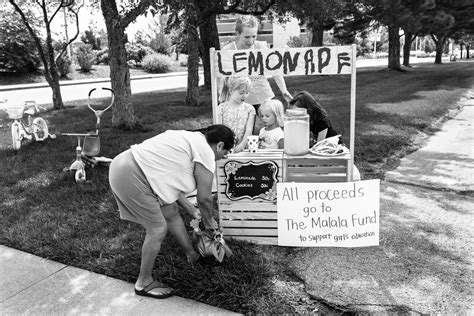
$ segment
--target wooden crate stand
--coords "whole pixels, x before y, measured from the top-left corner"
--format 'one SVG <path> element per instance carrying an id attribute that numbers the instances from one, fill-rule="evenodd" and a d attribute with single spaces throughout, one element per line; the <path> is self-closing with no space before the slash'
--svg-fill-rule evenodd
<path id="1" fill-rule="evenodd" d="M 235 199 L 229 198 L 229 192 L 226 192 L 228 184 L 226 178 L 227 177 L 225 169 L 226 164 L 233 161 L 244 164 L 250 162 L 256 165 L 268 162 L 272 162 L 277 166 L 276 181 L 282 183 L 282 151 L 276 151 L 263 154 L 254 154 L 242 153 L 235 155 L 230 155 L 229 159 L 217 161 L 217 184 L 220 225 L 226 238 L 240 240 L 245 240 L 260 244 L 270 244 L 275 245 L 278 243 L 277 220 L 276 197 L 276 191 L 273 200 L 270 196 L 268 199 L 258 197 L 254 198 L 239 198 Z"/>
<path id="2" fill-rule="evenodd" d="M 347 171 L 349 167 L 350 154 L 335 158 L 317 157 L 313 155 L 293 156 L 286 155 L 281 151 L 270 151 L 253 154 L 243 153 L 229 156 L 229 159 L 218 161 L 216 176 L 220 222 L 220 226 L 223 230 L 224 236 L 229 239 L 244 240 L 260 244 L 278 245 L 278 229 L 276 199 L 242 196 L 234 199 L 228 191 L 228 184 L 229 173 L 225 169 L 235 162 L 239 167 L 247 165 L 256 166 L 270 162 L 275 164 L 278 168 L 276 176 L 276 183 L 283 182 L 341 182 L 348 181 L 349 175 Z"/>

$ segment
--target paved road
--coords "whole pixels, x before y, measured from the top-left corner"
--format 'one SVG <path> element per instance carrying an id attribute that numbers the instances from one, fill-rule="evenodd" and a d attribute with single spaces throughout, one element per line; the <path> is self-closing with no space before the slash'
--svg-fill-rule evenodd
<path id="1" fill-rule="evenodd" d="M 39 104 L 51 104 L 52 97 L 52 93 L 50 88 L 44 84 L 29 84 L 31 85 L 9 86 L 0 86 L 0 99 L 7 99 L 10 104 L 22 104 L 27 100 L 34 100 Z M 169 74 L 150 76 L 145 76 L 145 78 L 132 78 L 131 82 L 132 94 L 147 92 L 182 88 L 183 89 L 187 87 L 187 77 L 186 73 L 174 73 Z M 72 82 L 61 83 L 61 91 L 64 102 L 78 100 L 86 99 L 88 91 L 95 87 L 110 87 L 110 83 L 106 78 L 100 82 L 80 81 L 73 82 L 79 84 L 72 84 Z M 366 60 L 357 60 L 357 68 L 380 66 L 387 66 L 387 59 L 368 59 Z M 435 58 L 411 58 L 411 64 L 424 63 L 433 63 Z M 204 76 L 200 74 L 200 84 L 203 84 Z M 0 103 L 0 109 L 6 106 Z M 442 62 L 447 62 L 450 60 L 446 58 Z"/>
<path id="2" fill-rule="evenodd" d="M 51 104 L 52 96 L 51 87 L 42 85 L 33 84 L 29 85 L 15 86 L 15 89 L 9 91 L 9 86 L 0 87 L 0 99 L 7 99 L 9 104 L 22 104 L 27 100 L 34 100 L 39 104 Z M 131 82 L 132 94 L 160 90 L 166 90 L 187 87 L 187 76 L 183 73 L 177 74 L 169 74 L 162 76 L 155 76 L 151 78 L 134 78 Z M 93 82 L 89 81 L 78 81 L 73 84 L 66 82 L 66 84 L 61 84 L 61 93 L 64 102 L 77 100 L 86 99 L 89 91 L 95 87 L 106 87 L 110 88 L 110 81 L 106 80 L 98 80 Z M 203 77 L 201 74 L 200 79 L 200 84 L 203 84 Z M 0 102 L 0 109 L 2 107 Z"/>

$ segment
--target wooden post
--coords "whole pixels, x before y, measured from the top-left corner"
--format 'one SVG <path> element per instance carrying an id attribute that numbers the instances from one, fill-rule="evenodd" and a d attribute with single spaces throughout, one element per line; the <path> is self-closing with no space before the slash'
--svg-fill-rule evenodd
<path id="1" fill-rule="evenodd" d="M 357 51 L 356 44 L 352 44 L 352 61 L 351 68 L 352 66 L 351 75 L 351 85 L 350 108 L 350 147 L 351 159 L 348 166 L 349 180 L 352 181 L 353 177 L 354 152 L 355 148 L 355 121 L 356 99 L 356 53 Z"/>
<path id="2" fill-rule="evenodd" d="M 212 106 L 213 124 L 217 124 L 217 107 L 218 103 L 217 88 L 217 81 L 215 67 L 215 48 L 211 46 L 210 51 L 210 61 L 211 83 L 211 88 L 212 102 Z"/>

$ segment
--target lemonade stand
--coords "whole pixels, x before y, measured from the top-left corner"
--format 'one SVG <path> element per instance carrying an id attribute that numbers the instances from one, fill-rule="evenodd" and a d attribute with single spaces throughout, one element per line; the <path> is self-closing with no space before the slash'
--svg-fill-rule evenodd
<path id="1" fill-rule="evenodd" d="M 309 126 L 294 120 L 290 116 L 298 117 L 299 113 L 292 113 L 287 110 L 284 129 L 285 135 L 285 150 L 260 150 L 254 153 L 246 151 L 235 154 L 229 154 L 228 158 L 218 161 L 216 176 L 220 224 L 225 236 L 234 239 L 245 240 L 261 244 L 279 244 L 279 226 L 277 190 L 278 184 L 299 183 L 327 183 L 348 182 L 352 181 L 355 123 L 356 45 L 342 46 L 270 49 L 256 50 L 210 50 L 213 120 L 216 124 L 216 111 L 218 103 L 217 77 L 240 76 L 267 76 L 280 75 L 284 76 L 307 75 L 350 75 L 351 84 L 350 105 L 350 135 L 349 152 L 333 157 L 322 157 L 308 153 L 309 135 Z M 298 148 L 287 148 L 288 139 L 298 139 L 302 139 L 306 145 L 303 151 Z M 291 193 L 287 189 L 283 194 L 289 198 Z M 297 193 L 297 188 L 291 194 Z"/>

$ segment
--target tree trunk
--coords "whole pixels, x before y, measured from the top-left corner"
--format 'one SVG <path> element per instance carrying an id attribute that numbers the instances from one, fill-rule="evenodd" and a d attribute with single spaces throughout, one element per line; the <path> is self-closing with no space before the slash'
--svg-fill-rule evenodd
<path id="1" fill-rule="evenodd" d="M 324 23 L 322 22 L 316 21 L 312 23 L 311 34 L 312 32 L 311 42 L 311 46 L 314 47 L 323 46 L 323 45 Z"/>
<path id="2" fill-rule="evenodd" d="M 60 87 L 59 80 L 59 76 L 58 69 L 55 62 L 55 54 L 54 49 L 52 44 L 51 27 L 50 23 L 45 23 L 46 33 L 46 43 L 44 44 L 45 58 L 47 65 L 44 65 L 45 73 L 45 77 L 52 90 L 53 108 L 55 110 L 64 108 Z"/>
<path id="3" fill-rule="evenodd" d="M 51 75 L 45 75 L 45 77 L 48 83 L 52 90 L 53 109 L 55 109 L 55 110 L 64 108 L 64 104 L 63 103 L 62 98 L 59 81 L 59 77 L 56 73 L 56 79 L 53 79 Z"/>
<path id="4" fill-rule="evenodd" d="M 52 90 L 53 109 L 55 110 L 64 108 L 59 81 L 59 74 L 54 60 L 54 56 L 53 49 L 51 45 L 46 45 L 50 51 L 47 55 L 48 55 L 48 67 L 45 67 L 45 78 Z"/>
<path id="5" fill-rule="evenodd" d="M 464 44 L 460 43 L 460 59 L 462 59 L 463 55 L 463 45 Z"/>
<path id="6" fill-rule="evenodd" d="M 447 37 L 437 36 L 432 34 L 431 36 L 434 42 L 435 42 L 436 48 L 435 64 L 442 64 L 442 52 L 446 38 Z"/>
<path id="7" fill-rule="evenodd" d="M 131 102 L 131 95 L 130 74 L 127 62 L 125 44 L 127 40 L 125 33 L 125 29 L 122 25 L 120 20 L 113 17 L 109 10 L 117 9 L 108 7 L 115 4 L 108 1 L 101 1 L 101 7 L 105 20 L 107 31 L 109 54 L 109 64 L 110 70 L 111 86 L 115 93 L 115 102 L 113 107 L 112 124 L 115 127 L 128 130 L 138 129 L 143 128 L 134 112 L 133 104 Z"/>
<path id="8" fill-rule="evenodd" d="M 466 59 L 469 59 L 470 57 L 470 45 L 466 45 Z"/>
<path id="9" fill-rule="evenodd" d="M 389 40 L 389 46 L 388 67 L 389 69 L 394 70 L 401 71 L 400 58 L 400 49 L 399 30 L 399 26 L 390 25 L 388 26 Z"/>
<path id="10" fill-rule="evenodd" d="M 188 12 L 186 20 L 187 29 L 188 33 L 188 67 L 187 90 L 186 99 L 185 101 L 188 106 L 199 106 L 199 47 L 200 41 L 198 31 L 196 25 L 196 15 L 191 12 Z"/>
<path id="11" fill-rule="evenodd" d="M 403 47 L 403 65 L 407 67 L 410 67 L 409 60 L 410 62 L 410 56 L 411 46 L 413 39 L 414 38 L 412 33 L 410 32 L 405 32 L 405 41 Z"/>
<path id="12" fill-rule="evenodd" d="M 220 50 L 220 44 L 218 35 L 218 31 L 216 21 L 216 15 L 212 15 L 206 19 L 200 27 L 200 35 L 202 45 L 201 56 L 204 72 L 204 81 L 205 87 L 210 89 L 211 85 L 210 60 L 209 48 L 214 47 L 216 50 Z"/>

